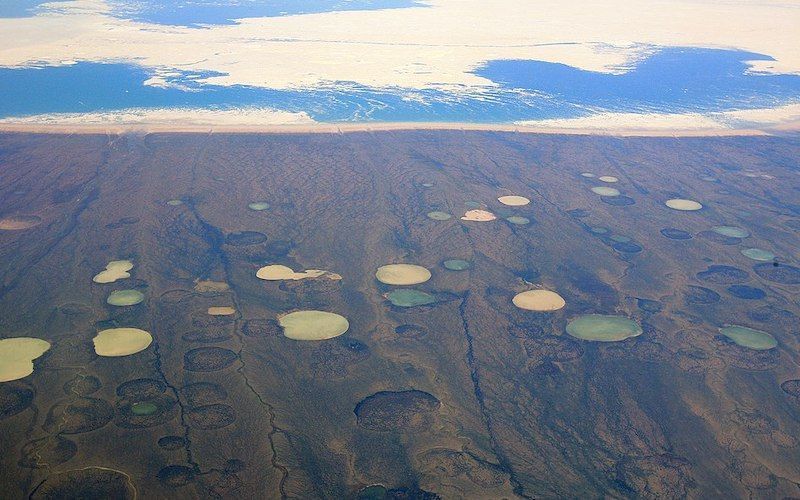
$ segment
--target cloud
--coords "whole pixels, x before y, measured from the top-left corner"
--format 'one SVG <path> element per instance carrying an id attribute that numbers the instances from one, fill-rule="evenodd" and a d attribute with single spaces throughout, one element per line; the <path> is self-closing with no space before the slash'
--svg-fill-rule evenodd
<path id="1" fill-rule="evenodd" d="M 381 10 L 336 12 L 244 19 L 239 24 L 215 26 L 200 29 L 143 23 L 111 16 L 108 3 L 100 0 L 77 0 L 28 18 L 0 20 L 4 42 L 0 52 L 0 66 L 13 67 L 37 64 L 58 65 L 63 60 L 132 62 L 147 67 L 216 73 L 204 82 L 216 85 L 244 85 L 278 89 L 313 88 L 342 80 L 373 88 L 442 89 L 453 93 L 496 85 L 473 71 L 488 61 L 507 59 L 534 60 L 565 64 L 583 70 L 613 73 L 630 68 L 650 46 L 734 47 L 775 57 L 773 61 L 755 61 L 754 71 L 800 74 L 800 51 L 796 50 L 796 28 L 800 23 L 800 8 L 793 2 L 631 1 L 616 0 L 581 2 L 510 0 L 431 0 L 428 7 Z"/>

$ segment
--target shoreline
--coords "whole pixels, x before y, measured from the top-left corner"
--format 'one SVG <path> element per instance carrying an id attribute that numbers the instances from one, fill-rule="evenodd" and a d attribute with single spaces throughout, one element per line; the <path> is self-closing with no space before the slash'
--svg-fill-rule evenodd
<path id="1" fill-rule="evenodd" d="M 590 127 L 579 128 L 535 126 L 531 125 L 434 122 L 317 123 L 289 124 L 268 124 L 156 123 L 140 122 L 136 123 L 81 124 L 11 123 L 0 123 L 0 133 L 63 134 L 108 134 L 112 135 L 166 133 L 181 133 L 196 134 L 200 133 L 261 134 L 339 134 L 363 132 L 406 131 L 426 130 L 435 131 L 462 131 L 513 132 L 530 134 L 614 136 L 619 137 L 712 137 L 767 136 L 800 133 L 800 122 L 760 129 L 754 128 L 730 129 L 714 128 L 680 129 L 610 127 L 606 129 Z"/>

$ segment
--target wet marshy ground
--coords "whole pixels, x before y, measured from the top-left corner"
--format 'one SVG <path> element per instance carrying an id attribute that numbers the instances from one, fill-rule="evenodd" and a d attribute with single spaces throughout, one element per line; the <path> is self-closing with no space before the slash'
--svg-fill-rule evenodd
<path id="1" fill-rule="evenodd" d="M 616 496 L 785 497 L 800 496 L 800 253 L 800 141 L 780 138 L 613 138 L 472 132 L 419 131 L 312 135 L 0 135 L 0 332 L 4 338 L 26 337 L 48 341 L 29 375 L 0 384 L 0 475 L 4 498 L 90 496 L 125 498 L 202 497 L 405 498 Z M 325 311 L 347 318 L 326 341 L 287 339 L 280 319 L 295 311 Z M 92 340 L 104 329 L 140 329 L 152 335 L 152 343 L 130 355 L 100 356 Z M 566 330 L 571 320 L 594 315 L 617 316 L 635 334 L 573 337 Z M 565 305 L 545 311 L 522 309 L 511 301 L 522 292 L 543 289 L 558 293 Z M 376 279 L 376 270 L 392 263 L 421 265 L 426 279 Z M 768 334 L 771 341 L 755 343 L 723 334 L 732 326 Z M 285 279 L 259 279 L 255 273 L 269 264 L 289 268 Z M 703 208 L 685 211 L 664 205 L 672 199 L 697 200 Z M 92 280 L 114 261 L 130 261 L 109 279 Z M 463 218 L 468 210 L 484 210 L 497 218 Z M 503 197 L 527 197 L 529 204 L 501 204 Z"/>

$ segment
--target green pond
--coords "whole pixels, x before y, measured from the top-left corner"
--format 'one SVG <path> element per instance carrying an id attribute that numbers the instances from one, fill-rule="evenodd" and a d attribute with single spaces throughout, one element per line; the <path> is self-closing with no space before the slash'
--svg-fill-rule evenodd
<path id="1" fill-rule="evenodd" d="M 107 303 L 114 306 L 129 306 L 141 303 L 144 299 L 144 295 L 140 292 L 136 290 L 120 290 L 111 292 L 107 299 Z"/>
<path id="2" fill-rule="evenodd" d="M 167 201 L 167 205 L 172 206 L 179 206 L 183 204 L 183 201 L 178 199 L 175 199 Z"/>
<path id="3" fill-rule="evenodd" d="M 155 414 L 158 410 L 158 408 L 155 404 L 147 402 L 139 402 L 141 403 L 136 403 L 131 406 L 131 411 L 134 415 L 141 416 L 146 416 Z"/>
<path id="4" fill-rule="evenodd" d="M 758 261 L 770 261 L 774 260 L 776 256 L 771 252 L 762 249 L 756 248 L 749 248 L 741 251 L 742 254 L 751 259 Z"/>
<path id="5" fill-rule="evenodd" d="M 566 330 L 569 335 L 580 339 L 592 341 L 609 342 L 620 341 L 632 337 L 636 337 L 642 333 L 642 328 L 634 321 L 624 316 L 591 314 L 580 316 L 570 321 L 567 325 Z"/>
<path id="6" fill-rule="evenodd" d="M 528 218 L 520 216 L 510 216 L 505 219 L 509 222 L 516 225 L 526 225 L 530 223 L 530 221 Z"/>
<path id="7" fill-rule="evenodd" d="M 436 302 L 436 298 L 432 295 L 422 291 L 413 289 L 398 289 L 387 293 L 386 298 L 394 305 L 400 307 L 412 307 L 430 304 Z"/>
<path id="8" fill-rule="evenodd" d="M 432 211 L 427 214 L 427 217 L 433 220 L 441 221 L 445 221 L 451 219 L 452 215 L 448 213 L 440 211 Z"/>
<path id="9" fill-rule="evenodd" d="M 471 265 L 469 261 L 458 259 L 451 259 L 443 262 L 444 267 L 449 270 L 454 271 L 460 271 L 470 269 Z"/>
<path id="10" fill-rule="evenodd" d="M 261 211 L 266 210 L 270 208 L 270 204 L 267 202 L 260 201 L 262 202 L 255 202 L 248 204 L 248 208 L 255 211 Z"/>
<path id="11" fill-rule="evenodd" d="M 614 235 L 610 237 L 610 239 L 616 242 L 622 243 L 626 243 L 631 241 L 631 238 L 626 236 L 620 235 Z"/>
<path id="12" fill-rule="evenodd" d="M 712 229 L 713 231 L 724 236 L 736 238 L 745 238 L 749 236 L 749 232 L 743 228 L 732 226 L 717 226 Z"/>
<path id="13" fill-rule="evenodd" d="M 719 329 L 721 333 L 738 345 L 755 350 L 766 350 L 774 348 L 778 345 L 776 340 L 773 336 L 766 332 L 741 326 L 730 325 Z"/>
<path id="14" fill-rule="evenodd" d="M 669 208 L 680 211 L 695 211 L 699 210 L 703 208 L 702 204 L 693 200 L 677 198 L 675 199 L 666 200 L 665 205 Z"/>
<path id="15" fill-rule="evenodd" d="M 371 485 L 364 488 L 358 492 L 358 500 L 382 500 L 388 497 L 388 491 L 385 486 L 379 485 Z"/>
<path id="16" fill-rule="evenodd" d="M 601 196 L 620 196 L 620 191 L 614 188 L 603 186 L 597 186 L 591 188 L 592 192 Z"/>

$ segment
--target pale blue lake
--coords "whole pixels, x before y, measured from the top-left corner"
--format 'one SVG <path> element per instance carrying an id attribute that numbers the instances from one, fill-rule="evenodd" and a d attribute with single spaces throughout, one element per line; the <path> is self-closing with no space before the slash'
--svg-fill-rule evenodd
<path id="1" fill-rule="evenodd" d="M 186 73 L 172 80 L 179 88 L 162 88 L 143 85 L 152 73 L 143 67 L 126 64 L 79 63 L 71 66 L 13 69 L 0 69 L 0 117 L 12 117 L 55 112 L 104 112 L 132 108 L 189 108 L 234 109 L 249 107 L 264 107 L 287 111 L 303 111 L 319 122 L 373 121 L 438 121 L 492 123 L 540 119 L 581 117 L 592 111 L 681 113 L 686 112 L 712 112 L 769 107 L 800 101 L 800 76 L 754 74 L 747 71 L 746 61 L 770 58 L 742 51 L 687 48 L 666 48 L 658 51 L 624 74 L 610 74 L 586 71 L 564 65 L 538 61 L 512 60 L 491 61 L 475 72 L 499 85 L 485 93 L 460 95 L 437 90 L 416 91 L 413 99 L 407 99 L 407 92 L 399 89 L 375 89 L 346 83 L 308 90 L 276 90 L 245 86 L 219 86 L 201 84 L 204 74 Z"/>

